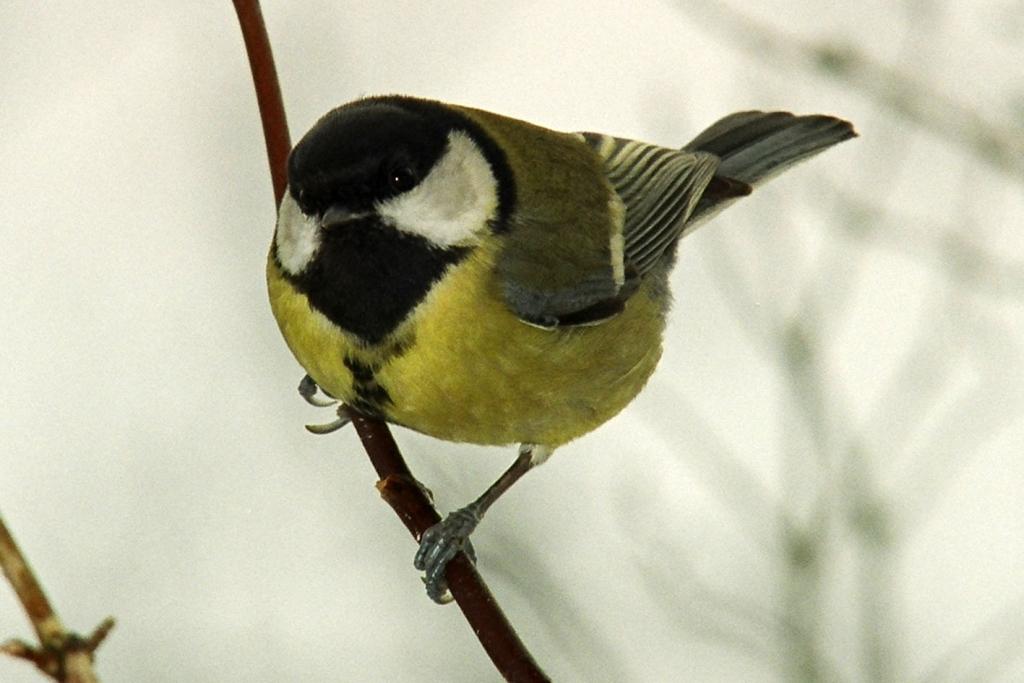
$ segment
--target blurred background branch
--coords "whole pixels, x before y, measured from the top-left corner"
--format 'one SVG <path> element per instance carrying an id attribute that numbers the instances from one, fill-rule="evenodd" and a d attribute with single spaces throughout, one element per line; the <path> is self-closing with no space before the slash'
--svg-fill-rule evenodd
<path id="1" fill-rule="evenodd" d="M 707 246 L 717 289 L 747 340 L 777 367 L 783 392 L 777 542 L 753 541 L 760 548 L 778 548 L 778 583 L 775 589 L 781 616 L 761 627 L 776 634 L 782 654 L 772 663 L 781 676 L 792 681 L 903 681 L 910 675 L 900 583 L 906 551 L 957 478 L 987 446 L 1024 415 L 1023 350 L 1002 321 L 986 312 L 988 301 L 1019 301 L 1024 291 L 1024 264 L 1020 252 L 1000 253 L 983 244 L 987 226 L 974 226 L 969 208 L 945 225 L 890 209 L 884 179 L 895 177 L 907 157 L 898 149 L 865 153 L 863 176 L 883 180 L 860 187 L 817 176 L 817 227 L 862 246 L 854 251 L 827 240 L 807 266 L 795 307 L 771 296 L 777 273 L 746 260 L 742 250 L 724 236 Z M 1000 123 L 928 84 L 910 61 L 893 67 L 838 37 L 803 39 L 719 2 L 680 4 L 685 14 L 702 27 L 774 68 L 832 79 L 885 113 L 876 135 L 865 135 L 863 145 L 877 148 L 907 123 L 970 155 L 974 161 L 1018 183 L 1024 179 L 1024 125 Z M 848 402 L 847 380 L 836 360 L 837 337 L 851 323 L 871 251 L 878 244 L 939 273 L 947 281 L 925 295 L 921 323 L 870 404 L 857 406 Z M 955 646 L 921 680 L 996 680 L 1024 651 L 1020 620 L 1005 612 Z M 727 620 L 730 608 L 724 603 L 704 607 L 702 622 L 724 649 L 739 644 L 750 654 L 763 653 L 763 646 L 744 637 L 749 630 Z M 786 223 L 787 206 L 777 201 L 773 210 L 758 212 L 758 227 L 741 234 L 770 251 L 775 240 L 798 245 Z M 729 465 L 708 481 L 708 489 L 721 492 L 758 477 L 743 466 Z M 763 515 L 768 494 L 742 496 L 730 508 L 737 518 Z M 709 471 L 700 448 L 682 450 L 681 459 L 697 472 Z M 908 42 L 940 28 L 924 22 L 908 29 Z M 688 595 L 673 602 L 681 613 L 698 602 Z M 721 439 L 708 429 L 699 441 L 707 445 Z M 962 206 L 969 207 L 971 186 L 966 184 Z M 716 455 L 717 464 L 740 460 Z"/>
<path id="2" fill-rule="evenodd" d="M 873 59 L 855 46 L 840 40 L 827 39 L 810 41 L 754 19 L 725 3 L 711 0 L 707 2 L 687 2 L 680 6 L 705 27 L 720 33 L 727 42 L 743 49 L 760 58 L 770 58 L 781 66 L 799 69 L 841 82 L 895 114 L 943 139 L 946 143 L 969 152 L 981 162 L 1024 182 L 1024 125 L 1001 125 L 991 122 L 981 113 L 922 81 L 911 72 Z"/>

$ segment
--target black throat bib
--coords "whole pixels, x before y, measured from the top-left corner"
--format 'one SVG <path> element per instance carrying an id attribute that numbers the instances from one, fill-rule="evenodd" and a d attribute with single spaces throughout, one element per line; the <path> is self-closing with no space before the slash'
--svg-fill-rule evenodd
<path id="1" fill-rule="evenodd" d="M 341 328 L 372 344 L 378 343 L 394 330 L 424 298 L 434 284 L 450 266 L 465 258 L 471 249 L 463 247 L 439 248 L 420 236 L 404 233 L 371 218 L 326 230 L 318 255 L 299 276 L 286 275 L 308 298 L 312 306 Z"/>

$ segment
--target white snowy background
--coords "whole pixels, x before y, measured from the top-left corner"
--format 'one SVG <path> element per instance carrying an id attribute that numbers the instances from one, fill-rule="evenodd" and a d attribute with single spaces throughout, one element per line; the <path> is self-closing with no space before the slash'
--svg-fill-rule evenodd
<path id="1" fill-rule="evenodd" d="M 852 119 L 861 135 L 779 178 L 684 242 L 673 282 L 676 297 L 663 362 L 646 391 L 616 420 L 565 448 L 500 501 L 474 537 L 482 572 L 541 665 L 558 681 L 1024 681 L 1024 75 L 1024 4 L 1019 0 L 969 2 L 773 0 L 752 4 L 682 1 L 356 3 L 279 0 L 265 6 L 295 140 L 326 110 L 360 95 L 399 92 L 475 105 L 564 130 L 596 130 L 677 146 L 729 111 L 758 107 L 829 113 Z M 275 214 L 254 95 L 230 1 L 45 3 L 5 0 L 0 11 L 0 509 L 69 627 L 85 632 L 109 614 L 119 621 L 97 661 L 103 681 L 488 681 L 498 677 L 457 609 L 431 605 L 411 564 L 416 545 L 373 488 L 374 474 L 352 431 L 314 438 L 301 425 L 330 417 L 305 405 L 294 391 L 302 373 L 281 341 L 266 302 L 263 268 Z M 442 443 L 399 429 L 395 433 L 412 467 L 446 511 L 470 501 L 511 462 L 514 451 Z M 0 583 L 0 639 L 32 635 L 7 585 Z M 15 683 L 43 680 L 24 662 L 0 658 L 0 680 Z"/>

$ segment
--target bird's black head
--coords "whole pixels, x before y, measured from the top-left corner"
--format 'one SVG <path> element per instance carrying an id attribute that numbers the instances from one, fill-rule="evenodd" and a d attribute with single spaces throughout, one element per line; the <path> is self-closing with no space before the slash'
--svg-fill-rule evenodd
<path id="1" fill-rule="evenodd" d="M 358 101 L 335 109 L 320 119 L 292 150 L 288 165 L 289 185 L 292 196 L 306 215 L 320 214 L 333 204 L 354 212 L 372 210 L 374 204 L 412 189 L 425 177 L 446 149 L 451 122 L 442 117 L 403 107 L 385 98 Z"/>
<path id="2" fill-rule="evenodd" d="M 464 257 L 484 232 L 495 228 L 510 207 L 511 179 L 502 151 L 480 127 L 457 109 L 435 102 L 403 97 L 380 97 L 360 100 L 337 108 L 320 119 L 295 147 L 289 159 L 289 190 L 281 205 L 273 253 L 285 276 L 307 295 L 311 304 L 342 328 L 374 344 L 398 327 L 451 265 Z"/>

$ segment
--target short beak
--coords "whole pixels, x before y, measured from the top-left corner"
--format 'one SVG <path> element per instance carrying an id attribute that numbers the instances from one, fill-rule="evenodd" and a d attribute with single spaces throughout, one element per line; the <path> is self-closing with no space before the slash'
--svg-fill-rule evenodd
<path id="1" fill-rule="evenodd" d="M 338 205 L 332 205 L 321 214 L 319 221 L 320 227 L 324 229 L 330 229 L 357 220 L 366 216 L 366 212 L 354 212 Z"/>

